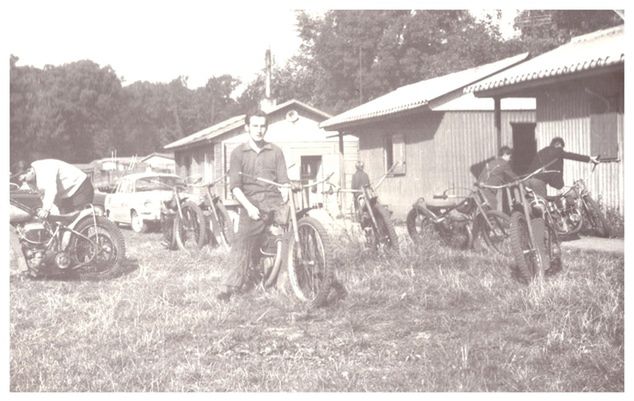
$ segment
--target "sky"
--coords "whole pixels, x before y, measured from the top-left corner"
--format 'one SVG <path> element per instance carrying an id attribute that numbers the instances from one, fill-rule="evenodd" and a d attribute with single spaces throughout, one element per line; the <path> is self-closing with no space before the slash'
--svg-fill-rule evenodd
<path id="1" fill-rule="evenodd" d="M 233 6 L 213 7 L 200 1 L 156 2 L 111 0 L 94 2 L 69 0 L 43 1 L 26 0 L 11 3 L 8 31 L 15 33 L 8 43 L 8 51 L 19 58 L 18 65 L 31 65 L 42 68 L 45 64 L 58 65 L 87 58 L 102 66 L 110 65 L 126 85 L 141 79 L 153 82 L 168 82 L 182 75 L 188 76 L 188 87 L 193 88 L 205 85 L 210 77 L 229 73 L 244 80 L 251 80 L 263 66 L 265 50 L 270 46 L 276 62 L 283 63 L 298 49 L 300 42 L 296 32 L 294 11 L 290 8 L 280 7 L 264 9 L 252 4 L 247 7 Z"/>
<path id="2" fill-rule="evenodd" d="M 296 29 L 295 9 L 306 9 L 313 15 L 323 14 L 328 8 L 369 8 L 438 8 L 438 1 L 375 1 L 323 0 L 316 2 L 285 0 L 270 1 L 229 0 L 218 2 L 198 0 L 96 0 L 5 0 L 0 7 L 0 28 L 5 30 L 3 44 L 9 54 L 19 57 L 18 65 L 30 65 L 40 68 L 47 64 L 57 65 L 85 59 L 91 60 L 102 66 L 110 65 L 125 85 L 141 80 L 153 82 L 168 82 L 180 76 L 187 76 L 189 89 L 204 86 L 210 77 L 229 73 L 243 82 L 238 91 L 254 79 L 264 66 L 264 51 L 270 46 L 276 64 L 282 65 L 297 52 L 301 42 Z M 504 8 L 501 29 L 508 36 L 512 34 L 512 22 L 519 8 L 526 8 L 526 3 L 485 1 L 467 2 L 444 0 L 442 6 L 448 8 L 481 8 L 473 10 L 475 15 L 483 15 L 482 9 Z M 531 8 L 551 8 L 554 1 L 535 0 L 529 4 Z M 584 6 L 584 0 L 577 0 L 576 7 Z"/>

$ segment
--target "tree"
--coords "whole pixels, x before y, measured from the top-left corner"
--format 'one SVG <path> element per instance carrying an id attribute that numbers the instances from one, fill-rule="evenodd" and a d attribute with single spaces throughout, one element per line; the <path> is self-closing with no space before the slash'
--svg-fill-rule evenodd
<path id="1" fill-rule="evenodd" d="M 521 31 L 521 35 L 518 40 L 523 47 L 535 55 L 545 52 L 568 42 L 572 37 L 599 30 L 623 24 L 622 18 L 612 10 L 524 10 L 515 18 L 515 27 Z"/>

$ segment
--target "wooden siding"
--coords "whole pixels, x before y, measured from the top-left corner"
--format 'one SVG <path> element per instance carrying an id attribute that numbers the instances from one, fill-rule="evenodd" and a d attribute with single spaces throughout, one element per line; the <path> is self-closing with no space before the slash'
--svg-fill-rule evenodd
<path id="1" fill-rule="evenodd" d="M 378 181 L 386 172 L 384 149 L 384 139 L 386 135 L 401 134 L 405 135 L 406 174 L 387 178 L 378 191 L 381 200 L 389 206 L 396 218 L 404 218 L 414 202 L 420 197 L 431 198 L 433 194 L 440 193 L 451 186 L 471 188 L 476 177 L 471 172 L 471 166 L 497 155 L 497 146 L 493 112 L 483 111 L 471 111 L 463 112 L 423 112 L 356 128 L 351 132 L 359 137 L 359 158 L 365 162 L 367 172 L 373 182 Z M 502 115 L 502 144 L 510 144 L 512 140 L 512 131 L 511 122 L 535 122 L 535 113 L 531 111 L 504 111 Z"/>
<path id="2" fill-rule="evenodd" d="M 318 122 L 307 116 L 302 115 L 302 110 L 298 108 L 299 118 L 294 123 L 286 120 L 283 115 L 274 117 L 269 120 L 269 129 L 267 133 L 266 140 L 275 144 L 283 150 L 287 165 L 293 166 L 289 168 L 289 178 L 297 181 L 300 177 L 301 156 L 322 156 L 321 170 L 317 174 L 318 180 L 334 171 L 331 181 L 340 184 L 339 153 L 339 141 L 337 137 L 326 138 L 326 132 L 318 127 Z M 229 170 L 229 161 L 231 153 L 237 146 L 247 141 L 247 135 L 242 128 L 230 132 L 216 139 L 214 145 L 206 144 L 175 152 L 175 159 L 177 166 L 177 174 L 184 176 L 188 173 L 183 165 L 187 156 L 191 157 L 192 161 L 189 174 L 200 174 L 209 182 L 222 175 Z M 348 187 L 355 169 L 354 165 L 358 158 L 358 142 L 356 138 L 348 137 L 344 142 L 344 178 Z M 232 199 L 228 181 L 217 189 L 218 193 L 226 200 Z M 328 206 L 331 212 L 336 213 L 337 204 L 334 197 Z"/>
<path id="3" fill-rule="evenodd" d="M 623 118 L 623 76 L 612 75 L 598 79 L 578 81 L 565 85 L 554 86 L 537 95 L 537 121 L 536 133 L 538 148 L 548 145 L 553 137 L 562 137 L 566 143 L 566 151 L 589 155 L 591 151 L 591 109 L 594 96 L 589 94 L 584 88 L 588 88 L 593 92 L 606 97 L 612 97 L 616 95 L 616 100 L 619 104 L 613 105 L 619 112 L 617 116 L 618 159 L 599 164 L 594 173 L 590 174 L 591 168 L 590 164 L 566 160 L 564 166 L 564 182 L 568 185 L 572 184 L 575 179 L 581 178 L 585 179 L 595 199 L 601 198 L 602 203 L 607 206 L 617 208 L 622 214 L 624 207 L 624 169 L 623 165 L 624 153 L 623 144 L 624 139 Z M 551 189 L 551 193 L 557 192 Z"/>

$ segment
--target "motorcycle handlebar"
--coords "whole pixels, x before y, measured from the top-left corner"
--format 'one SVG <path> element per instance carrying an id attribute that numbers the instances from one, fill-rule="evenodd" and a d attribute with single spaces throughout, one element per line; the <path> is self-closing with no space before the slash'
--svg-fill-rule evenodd
<path id="1" fill-rule="evenodd" d="M 305 184 L 297 185 L 289 183 L 282 184 L 263 178 L 254 176 L 241 172 L 239 172 L 240 175 L 254 179 L 261 182 L 273 185 L 279 188 L 288 188 L 294 191 L 298 191 L 302 189 L 313 187 L 326 182 L 334 175 L 334 172 L 330 173 L 327 177 L 319 181 L 309 184 Z"/>

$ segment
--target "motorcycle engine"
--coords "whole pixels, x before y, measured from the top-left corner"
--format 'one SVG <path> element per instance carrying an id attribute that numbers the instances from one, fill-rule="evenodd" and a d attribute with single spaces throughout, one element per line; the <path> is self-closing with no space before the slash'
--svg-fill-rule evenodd
<path id="1" fill-rule="evenodd" d="M 27 223 L 22 227 L 18 229 L 21 238 L 34 245 L 43 245 L 50 240 L 51 236 L 49 231 L 46 228 L 43 223 L 39 222 L 34 222 L 32 223 Z"/>
<path id="2" fill-rule="evenodd" d="M 22 247 L 22 250 L 29 268 L 37 269 L 53 256 L 46 252 L 47 245 L 51 238 L 51 235 L 48 229 L 41 222 L 33 222 L 17 228 L 18 233 Z"/>

